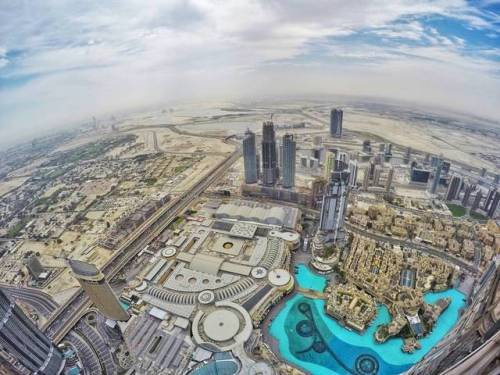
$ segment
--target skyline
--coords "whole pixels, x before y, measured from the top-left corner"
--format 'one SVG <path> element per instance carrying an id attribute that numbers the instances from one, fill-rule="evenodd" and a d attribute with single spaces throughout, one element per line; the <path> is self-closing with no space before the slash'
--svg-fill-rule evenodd
<path id="1" fill-rule="evenodd" d="M 5 4 L 0 11 L 0 133 L 5 140 L 28 136 L 45 129 L 88 121 L 93 117 L 181 100 L 237 100 L 252 97 L 291 95 L 356 95 L 389 100 L 398 100 L 454 110 L 500 121 L 500 110 L 496 104 L 500 98 L 500 34 L 498 30 L 500 1 L 478 1 L 468 2 L 453 0 L 385 3 L 372 1 L 359 1 L 354 4 L 321 1 L 310 4 L 302 1 L 286 2 L 237 1 L 226 4 L 197 1 L 154 1 L 146 8 L 136 1 L 116 2 L 64 3 L 55 1 L 38 4 L 21 1 Z"/>

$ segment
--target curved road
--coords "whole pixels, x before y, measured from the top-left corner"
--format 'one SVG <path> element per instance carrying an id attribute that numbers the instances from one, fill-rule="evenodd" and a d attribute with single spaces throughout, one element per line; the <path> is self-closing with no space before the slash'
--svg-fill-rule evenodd
<path id="1" fill-rule="evenodd" d="M 0 283 L 0 287 L 8 296 L 12 298 L 17 299 L 29 305 L 34 309 L 41 315 L 47 318 L 60 306 L 53 300 L 51 296 L 37 289 L 28 287 L 20 286 L 14 286 Z"/>

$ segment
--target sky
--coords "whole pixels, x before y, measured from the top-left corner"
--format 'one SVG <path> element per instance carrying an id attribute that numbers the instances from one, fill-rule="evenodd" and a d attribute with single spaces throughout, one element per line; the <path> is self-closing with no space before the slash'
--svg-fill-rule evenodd
<path id="1" fill-rule="evenodd" d="M 461 0 L 313 0 L 192 0 L 188 1 L 166 0 L 65 0 L 0 0 L 0 139 L 4 141 L 34 134 L 44 129 L 63 126 L 141 107 L 190 100 L 242 100 L 249 98 L 307 95 L 354 95 L 405 101 L 421 105 L 430 105 L 500 120 L 500 0 L 465 1 Z"/>

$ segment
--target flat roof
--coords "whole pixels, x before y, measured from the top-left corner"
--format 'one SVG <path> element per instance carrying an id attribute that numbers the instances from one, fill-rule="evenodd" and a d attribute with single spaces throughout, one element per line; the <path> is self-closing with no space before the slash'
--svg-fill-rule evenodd
<path id="1" fill-rule="evenodd" d="M 199 253 L 194 255 L 189 266 L 190 269 L 193 270 L 210 274 L 217 275 L 224 260 L 223 258 L 216 257 L 201 253 Z"/>

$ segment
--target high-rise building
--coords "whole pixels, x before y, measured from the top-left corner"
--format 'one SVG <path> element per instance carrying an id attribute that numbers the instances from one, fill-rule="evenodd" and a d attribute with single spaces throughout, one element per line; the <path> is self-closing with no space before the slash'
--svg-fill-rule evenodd
<path id="1" fill-rule="evenodd" d="M 486 197 L 484 205 L 484 211 L 488 211 L 493 200 L 495 196 L 497 190 L 494 186 L 492 189 L 491 187 L 486 196 Z"/>
<path id="2" fill-rule="evenodd" d="M 21 373 L 28 373 L 40 375 L 57 375 L 62 372 L 64 365 L 64 360 L 63 356 L 46 335 L 40 331 L 14 302 L 10 301 L 6 294 L 0 289 L 0 347 L 4 353 L 15 363 L 15 367 L 19 368 Z"/>
<path id="3" fill-rule="evenodd" d="M 368 191 L 369 183 L 369 168 L 365 168 L 364 170 L 363 183 L 363 189 L 364 191 Z"/>
<path id="4" fill-rule="evenodd" d="M 279 172 L 277 160 L 277 155 L 275 135 L 274 125 L 272 121 L 267 121 L 263 123 L 262 134 L 263 134 L 262 143 L 262 181 L 264 185 L 269 186 L 273 186 L 276 182 L 279 176 Z"/>
<path id="5" fill-rule="evenodd" d="M 470 198 L 472 191 L 475 189 L 475 185 L 471 183 L 466 186 L 463 198 L 462 199 L 462 206 L 467 207 L 469 203 Z"/>
<path id="6" fill-rule="evenodd" d="M 370 140 L 364 140 L 363 143 L 362 148 L 363 152 L 367 153 L 371 153 L 371 144 Z"/>
<path id="7" fill-rule="evenodd" d="M 333 167 L 335 159 L 335 154 L 331 151 L 327 151 L 325 156 L 325 160 L 323 174 L 324 179 L 328 181 L 330 180 L 330 176 L 333 169 Z"/>
<path id="8" fill-rule="evenodd" d="M 343 171 L 337 171 L 333 172 L 323 197 L 319 229 L 325 233 L 329 239 L 335 242 L 340 238 L 340 232 L 343 227 L 347 205 L 348 191 L 349 171 Z"/>
<path id="9" fill-rule="evenodd" d="M 487 169 L 485 168 L 481 168 L 480 175 L 481 177 L 485 177 L 486 175 Z"/>
<path id="10" fill-rule="evenodd" d="M 257 166 L 257 159 L 255 139 L 255 134 L 247 128 L 243 140 L 243 153 L 244 163 L 245 183 L 248 184 L 256 183 L 258 181 Z"/>
<path id="11" fill-rule="evenodd" d="M 349 175 L 349 187 L 351 187 L 351 188 L 356 186 L 358 171 L 358 164 L 356 160 L 350 160 L 348 165 Z"/>
<path id="12" fill-rule="evenodd" d="M 277 141 L 278 159 L 278 166 L 282 167 L 283 163 L 283 143 L 278 140 Z"/>
<path id="13" fill-rule="evenodd" d="M 336 158 L 334 162 L 334 166 L 333 170 L 336 171 L 342 171 L 348 168 L 349 157 L 347 153 L 343 152 L 338 152 Z"/>
<path id="14" fill-rule="evenodd" d="M 453 175 L 451 179 L 450 180 L 447 191 L 445 196 L 445 200 L 448 201 L 456 200 L 460 192 L 462 182 L 462 178 L 461 177 L 457 175 Z"/>
<path id="15" fill-rule="evenodd" d="M 125 321 L 129 319 L 129 315 L 120 303 L 104 276 L 96 266 L 82 261 L 74 260 L 69 260 L 68 262 L 72 270 L 73 275 L 78 281 L 83 289 L 100 312 L 106 317 L 112 320 L 121 321 Z"/>
<path id="16" fill-rule="evenodd" d="M 296 156 L 296 143 L 292 134 L 286 134 L 283 136 L 282 143 L 283 150 L 282 155 L 282 183 L 283 187 L 288 188 L 292 188 L 295 184 L 295 178 Z"/>
<path id="17" fill-rule="evenodd" d="M 499 205 L 500 199 L 500 192 L 496 191 L 494 196 L 490 205 L 487 213 L 489 218 L 495 218 L 495 215 Z"/>
<path id="18" fill-rule="evenodd" d="M 443 161 L 440 157 L 437 161 L 436 167 L 434 173 L 434 177 L 432 181 L 431 186 L 430 193 L 435 195 L 440 181 L 441 176 L 441 172 L 443 163 Z"/>
<path id="19" fill-rule="evenodd" d="M 405 164 L 409 164 L 411 157 L 411 149 L 409 146 L 406 150 L 405 154 L 403 158 L 403 163 Z"/>
<path id="20" fill-rule="evenodd" d="M 339 152 L 337 155 L 337 159 L 341 161 L 346 165 L 348 165 L 349 159 L 349 155 L 345 152 Z"/>
<path id="21" fill-rule="evenodd" d="M 498 185 L 500 182 L 500 174 L 496 174 L 494 178 L 494 183 Z"/>
<path id="22" fill-rule="evenodd" d="M 380 185 L 380 179 L 383 167 L 379 165 L 376 165 L 374 169 L 373 180 L 373 185 L 376 186 Z"/>
<path id="23" fill-rule="evenodd" d="M 317 208 L 321 206 L 322 200 L 322 199 L 327 182 L 326 180 L 320 178 L 316 178 L 312 183 L 311 194 L 311 201 L 310 205 L 314 208 Z"/>
<path id="24" fill-rule="evenodd" d="M 332 109 L 330 115 L 330 134 L 332 137 L 336 137 L 340 138 L 342 135 L 342 133 L 343 111 L 338 109 Z"/>
<path id="25" fill-rule="evenodd" d="M 449 172 L 451 167 L 451 163 L 443 160 L 442 163 L 442 174 L 447 175 Z"/>
<path id="26" fill-rule="evenodd" d="M 392 143 L 391 145 L 390 143 L 386 145 L 384 155 L 384 161 L 389 163 L 392 157 Z"/>
<path id="27" fill-rule="evenodd" d="M 257 175 L 257 179 L 261 179 L 261 169 L 260 154 L 258 153 L 256 153 L 256 161 Z"/>
<path id="28" fill-rule="evenodd" d="M 482 198 L 482 191 L 480 190 L 479 189 L 475 197 L 475 198 L 471 207 L 471 211 L 473 212 L 477 211 L 477 210 L 480 206 Z"/>
<path id="29" fill-rule="evenodd" d="M 391 167 L 388 172 L 388 174 L 385 186 L 386 192 L 386 194 L 389 194 L 391 190 L 394 174 L 394 169 L 395 168 Z"/>

